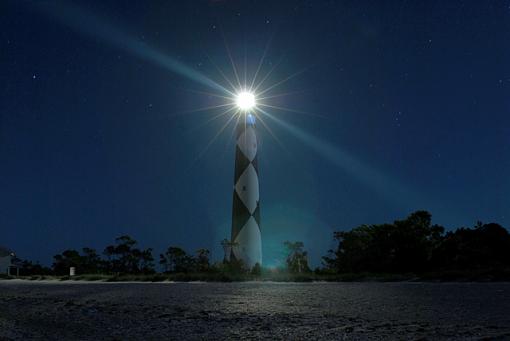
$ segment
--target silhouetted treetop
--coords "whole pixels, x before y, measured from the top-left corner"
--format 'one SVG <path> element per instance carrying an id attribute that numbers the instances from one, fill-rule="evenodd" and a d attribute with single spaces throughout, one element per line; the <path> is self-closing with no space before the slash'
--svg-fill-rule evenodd
<path id="1" fill-rule="evenodd" d="M 416 211 L 403 220 L 398 220 L 390 224 L 368 225 L 362 225 L 351 230 L 335 232 L 334 236 L 338 243 L 337 250 L 330 250 L 329 255 L 323 258 L 324 264 L 331 270 L 338 272 L 413 272 L 418 273 L 426 271 L 450 270 L 488 269 L 510 267 L 510 235 L 507 230 L 497 224 L 483 224 L 479 221 L 473 229 L 463 228 L 444 233 L 444 227 L 437 225 L 432 225 L 431 214 L 425 211 Z"/>

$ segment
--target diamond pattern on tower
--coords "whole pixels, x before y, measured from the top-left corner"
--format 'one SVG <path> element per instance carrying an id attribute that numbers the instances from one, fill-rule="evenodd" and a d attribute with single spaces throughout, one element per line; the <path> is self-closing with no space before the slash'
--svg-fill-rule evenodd
<path id="1" fill-rule="evenodd" d="M 245 170 L 241 175 L 235 185 L 235 190 L 245 206 L 252 215 L 257 207 L 259 199 L 259 186 L 257 173 L 251 163 Z"/>
<path id="2" fill-rule="evenodd" d="M 238 248 L 234 249 L 234 257 L 241 256 L 246 264 L 253 265 L 258 262 L 260 262 L 261 256 L 261 247 L 260 242 L 256 244 L 249 242 L 255 240 L 261 240 L 261 234 L 259 229 L 258 224 L 254 218 L 250 216 L 250 218 L 242 228 L 234 241 L 239 244 Z"/>
<path id="3" fill-rule="evenodd" d="M 260 228 L 259 225 L 260 219 L 259 196 L 258 168 L 257 155 L 257 138 L 253 124 L 247 124 L 243 122 L 237 125 L 237 136 L 233 199 L 232 230 L 231 240 L 238 243 L 232 253 L 234 257 L 242 259 L 251 266 L 256 262 L 261 262 Z"/>
<path id="4" fill-rule="evenodd" d="M 239 179 L 241 175 L 250 164 L 250 160 L 248 160 L 241 150 L 238 148 L 236 148 L 236 164 L 234 178 L 236 183 L 238 179 Z M 256 164 L 256 159 L 251 162 Z"/>
<path id="5" fill-rule="evenodd" d="M 233 206 L 232 225 L 232 229 L 231 240 L 235 240 L 242 227 L 245 225 L 251 216 L 250 212 L 248 210 L 239 197 L 236 191 L 234 191 L 233 196 Z"/>
<path id="6" fill-rule="evenodd" d="M 258 177 L 258 160 L 256 157 L 251 163 L 255 170 L 257 174 Z"/>
<path id="7" fill-rule="evenodd" d="M 249 126 L 238 136 L 237 144 L 242 152 L 245 156 L 250 162 L 255 158 L 257 151 L 257 140 L 255 132 L 253 127 Z"/>
<path id="8" fill-rule="evenodd" d="M 257 207 L 255 211 L 252 215 L 257 223 L 259 227 L 259 231 L 260 229 L 260 205 L 257 205 Z"/>

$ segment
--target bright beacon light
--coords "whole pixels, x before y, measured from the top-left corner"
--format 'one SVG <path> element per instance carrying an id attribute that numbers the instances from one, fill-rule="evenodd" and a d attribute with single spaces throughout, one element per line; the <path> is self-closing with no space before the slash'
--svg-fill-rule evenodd
<path id="1" fill-rule="evenodd" d="M 236 100 L 236 105 L 243 111 L 248 111 L 254 107 L 255 105 L 255 95 L 249 92 L 242 92 L 237 95 Z"/>

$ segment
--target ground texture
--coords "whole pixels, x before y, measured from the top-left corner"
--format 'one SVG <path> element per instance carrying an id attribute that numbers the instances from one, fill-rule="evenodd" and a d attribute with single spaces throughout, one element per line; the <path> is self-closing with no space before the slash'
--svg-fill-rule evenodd
<path id="1" fill-rule="evenodd" d="M 491 338 L 510 339 L 510 283 L 255 283 L 60 283 L 51 283 L 12 281 L 0 281 L 0 340 L 21 339 L 69 340 L 149 340 L 172 339 L 179 340 L 270 339 L 303 340 L 427 339 L 478 339 Z"/>

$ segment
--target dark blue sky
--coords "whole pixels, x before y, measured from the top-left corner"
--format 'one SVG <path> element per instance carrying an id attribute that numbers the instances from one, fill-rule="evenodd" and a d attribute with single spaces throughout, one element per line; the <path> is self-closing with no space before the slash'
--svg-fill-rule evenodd
<path id="1" fill-rule="evenodd" d="M 270 86 L 298 71 L 304 72 L 267 92 L 267 96 L 290 93 L 267 101 L 274 105 L 294 109 L 308 114 L 272 109 L 268 111 L 290 127 L 265 119 L 283 147 L 260 125 L 259 165 L 264 263 L 277 264 L 283 240 L 303 240 L 315 265 L 332 245 L 332 232 L 366 223 L 379 223 L 404 217 L 415 209 L 427 209 L 433 214 L 434 222 L 450 228 L 472 225 L 478 220 L 510 226 L 510 157 L 510 5 L 508 1 L 198 1 L 121 2 L 42 2 L 2 1 L 0 10 L 0 243 L 14 249 L 22 257 L 50 263 L 51 257 L 67 248 L 94 247 L 101 250 L 120 234 L 130 234 L 145 247 L 153 246 L 157 254 L 169 245 L 179 245 L 191 251 L 200 247 L 212 248 L 214 259 L 223 257 L 219 242 L 230 234 L 234 154 L 234 143 L 230 138 L 232 125 L 202 154 L 226 120 L 225 116 L 205 124 L 219 110 L 189 111 L 222 103 L 221 99 L 189 90 L 219 93 L 146 57 L 155 51 L 227 86 L 209 58 L 234 80 L 224 40 L 238 68 L 253 74 L 268 42 L 272 40 L 260 73 L 265 74 L 282 59 L 264 86 Z M 135 42 L 138 53 L 125 45 L 128 38 Z"/>

